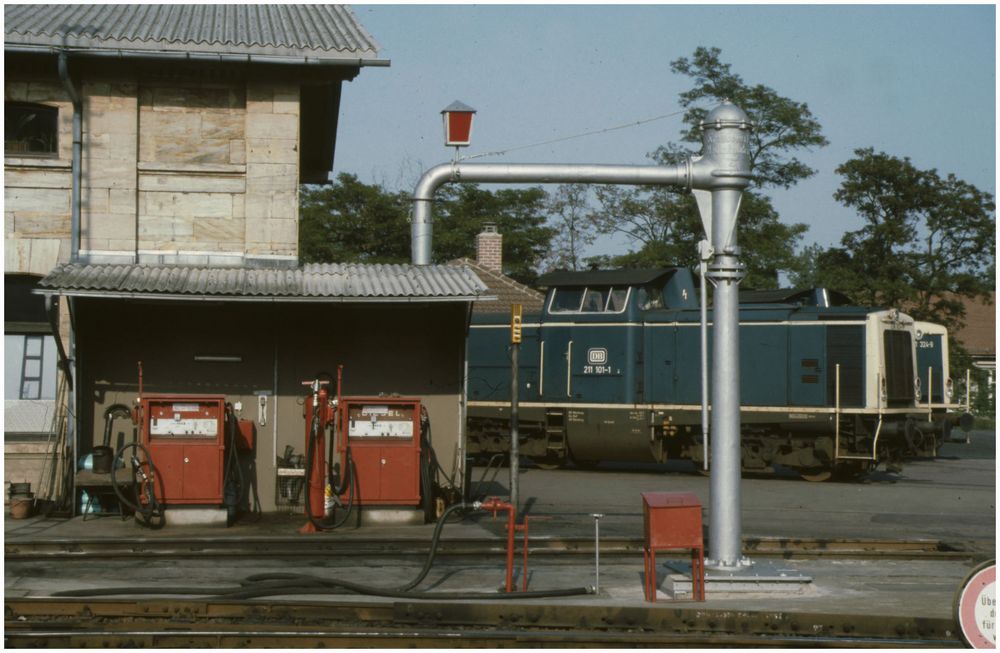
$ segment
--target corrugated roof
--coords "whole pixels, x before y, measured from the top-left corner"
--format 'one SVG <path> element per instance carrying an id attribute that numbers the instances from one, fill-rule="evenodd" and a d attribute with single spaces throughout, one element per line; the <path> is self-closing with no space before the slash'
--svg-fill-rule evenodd
<path id="1" fill-rule="evenodd" d="M 41 293 L 77 296 L 143 297 L 173 299 L 196 299 L 213 298 L 230 300 L 291 301 L 463 301 L 487 298 L 488 288 L 468 266 L 436 265 L 423 266 L 407 265 L 314 264 L 292 269 L 221 268 L 213 267 L 95 264 L 65 264 L 59 266 L 37 284 Z"/>
<path id="2" fill-rule="evenodd" d="M 255 5 L 233 4 L 202 5 L 152 4 L 106 5 L 101 4 L 31 5 L 5 4 L 4 9 L 5 45 L 64 47 L 96 51 L 145 51 L 186 53 L 197 52 L 216 54 L 308 58 L 326 61 L 372 59 L 377 57 L 378 45 L 347 6 L 322 4 L 306 5 Z"/>

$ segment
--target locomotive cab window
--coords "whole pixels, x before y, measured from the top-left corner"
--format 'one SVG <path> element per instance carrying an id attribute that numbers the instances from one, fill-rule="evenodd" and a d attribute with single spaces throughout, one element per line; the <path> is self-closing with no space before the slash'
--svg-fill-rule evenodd
<path id="1" fill-rule="evenodd" d="M 638 290 L 638 302 L 640 310 L 652 310 L 665 308 L 662 295 L 662 289 L 654 286 L 644 286 Z"/>
<path id="2" fill-rule="evenodd" d="M 549 309 L 550 313 L 621 313 L 626 309 L 629 293 L 629 288 L 599 287 L 589 287 L 585 288 L 558 288 L 554 291 Z"/>

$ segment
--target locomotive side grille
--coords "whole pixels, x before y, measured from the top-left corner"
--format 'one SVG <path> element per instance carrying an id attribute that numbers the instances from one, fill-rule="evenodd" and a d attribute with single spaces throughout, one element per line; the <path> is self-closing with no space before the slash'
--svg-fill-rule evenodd
<path id="1" fill-rule="evenodd" d="M 863 326 L 844 326 L 829 326 L 826 330 L 827 366 L 827 404 L 832 407 L 835 403 L 836 381 L 835 366 L 840 364 L 840 406 L 861 407 L 864 402 L 864 391 L 865 335 Z"/>
<path id="2" fill-rule="evenodd" d="M 895 406 L 912 404 L 914 400 L 914 375 L 912 355 L 912 341 L 909 333 L 905 331 L 893 330 L 886 330 L 883 334 L 885 361 L 887 401 L 889 406 Z"/>

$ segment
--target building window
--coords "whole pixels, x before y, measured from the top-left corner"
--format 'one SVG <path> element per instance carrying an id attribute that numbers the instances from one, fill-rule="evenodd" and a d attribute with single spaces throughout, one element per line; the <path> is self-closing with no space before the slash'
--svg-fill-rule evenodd
<path id="1" fill-rule="evenodd" d="M 46 314 L 44 298 L 31 292 L 37 285 L 39 277 L 23 274 L 6 274 L 4 288 L 4 327 L 4 398 L 8 400 L 25 400 L 54 399 L 56 394 L 57 360 L 57 346 Z"/>
<path id="2" fill-rule="evenodd" d="M 24 399 L 29 400 L 54 399 L 56 391 L 56 345 L 52 335 L 42 334 L 13 334 L 5 333 L 5 346 L 4 350 L 5 364 L 5 399 Z"/>
<path id="3" fill-rule="evenodd" d="M 13 102 L 5 102 L 5 154 L 9 156 L 40 155 L 58 155 L 58 108 L 36 104 Z"/>

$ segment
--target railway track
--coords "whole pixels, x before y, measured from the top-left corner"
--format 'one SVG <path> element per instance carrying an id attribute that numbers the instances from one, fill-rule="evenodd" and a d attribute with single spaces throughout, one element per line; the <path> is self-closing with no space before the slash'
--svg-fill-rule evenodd
<path id="1" fill-rule="evenodd" d="M 357 602 L 270 602 L 235 601 L 67 599 L 6 599 L 4 647 L 171 647 L 395 647 L 479 648 L 505 646 L 530 647 L 679 647 L 684 646 L 914 648 L 960 647 L 951 619 L 915 619 L 865 615 L 808 614 L 679 608 L 665 604 L 655 607 L 612 607 L 538 603 L 510 605 L 487 601 L 457 604 L 427 601 Z"/>
<path id="2" fill-rule="evenodd" d="M 157 538 L 122 540 L 92 539 L 7 540 L 4 545 L 5 560 L 73 558 L 202 558 L 215 556 L 289 558 L 331 555 L 369 558 L 380 556 L 425 556 L 429 545 L 428 540 L 371 538 L 335 538 L 331 537 L 297 538 L 278 537 L 206 538 Z M 785 559 L 826 557 L 920 559 L 985 559 L 992 556 L 993 542 L 946 542 L 931 540 L 830 539 L 820 538 L 744 538 L 744 552 L 755 557 L 779 557 Z M 529 546 L 531 556 L 560 555 L 594 555 L 595 544 L 593 538 L 562 538 L 532 537 Z M 506 543 L 499 540 L 454 538 L 440 540 L 437 553 L 442 556 L 470 556 L 503 554 Z M 603 537 L 600 542 L 600 556 L 641 555 L 644 546 L 641 538 Z"/>

